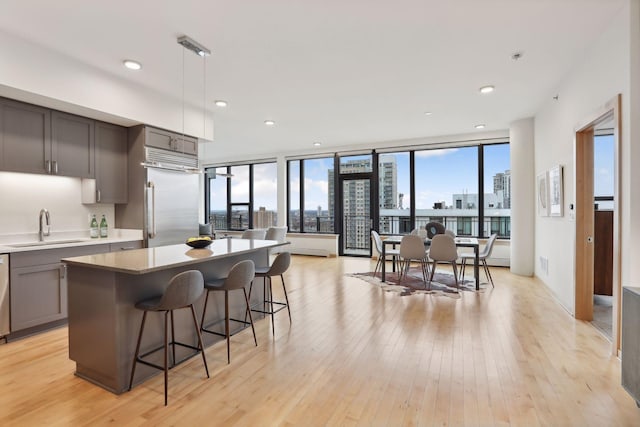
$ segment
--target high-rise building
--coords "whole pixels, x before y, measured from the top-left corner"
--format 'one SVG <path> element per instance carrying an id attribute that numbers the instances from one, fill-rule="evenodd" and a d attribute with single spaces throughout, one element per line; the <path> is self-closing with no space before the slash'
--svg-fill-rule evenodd
<path id="1" fill-rule="evenodd" d="M 497 173 L 493 178 L 493 193 L 498 196 L 498 200 L 499 208 L 510 209 L 511 202 L 511 181 L 510 170 L 507 170 L 503 173 Z"/>
<path id="2" fill-rule="evenodd" d="M 275 211 L 267 211 L 265 207 L 259 207 L 258 211 L 255 211 L 253 217 L 253 228 L 267 228 L 276 225 Z"/>
<path id="3" fill-rule="evenodd" d="M 343 218 L 347 219 L 344 223 L 345 248 L 362 249 L 368 248 L 369 240 L 371 203 L 370 186 L 369 180 L 344 180 L 342 186 Z M 383 209 L 395 209 L 398 205 L 397 176 L 397 168 L 395 156 L 385 155 L 380 155 L 378 165 L 379 193 L 379 206 Z M 342 161 L 340 165 L 341 174 L 372 172 L 371 158 Z M 334 169 L 329 169 L 328 174 L 328 199 L 329 213 L 333 214 L 335 207 Z"/>

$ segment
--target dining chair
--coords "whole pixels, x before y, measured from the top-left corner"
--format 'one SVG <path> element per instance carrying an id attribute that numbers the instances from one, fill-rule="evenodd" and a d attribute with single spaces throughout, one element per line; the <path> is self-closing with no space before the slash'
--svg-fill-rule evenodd
<path id="1" fill-rule="evenodd" d="M 377 263 L 374 270 L 374 277 L 382 266 L 382 262 L 387 261 L 382 259 L 383 249 L 383 245 L 382 240 L 379 234 L 375 230 L 371 230 L 371 237 L 374 243 L 374 247 L 377 253 Z M 399 249 L 386 249 L 385 257 L 392 256 L 392 261 L 395 269 L 396 263 L 396 259 L 400 256 Z"/>
<path id="2" fill-rule="evenodd" d="M 416 228 L 412 230 L 410 234 L 413 235 L 418 235 L 424 239 L 427 239 L 428 235 L 427 231 L 426 229 Z"/>
<path id="3" fill-rule="evenodd" d="M 445 233 L 445 228 L 443 224 L 439 222 L 438 222 L 433 221 L 426 224 L 425 229 L 427 232 L 427 237 L 431 239 L 432 238 L 437 234 L 441 234 Z"/>
<path id="4" fill-rule="evenodd" d="M 447 234 L 443 233 L 434 235 L 431 241 L 429 257 L 433 262 L 429 281 L 432 282 L 436 268 L 437 262 L 447 262 L 452 264 L 453 271 L 456 287 L 458 287 L 458 278 L 456 261 L 458 258 L 458 254 L 454 238 Z"/>
<path id="5" fill-rule="evenodd" d="M 481 262 L 483 266 L 486 275 L 493 288 L 494 286 L 495 288 L 486 259 L 487 260 L 491 255 L 494 243 L 497 237 L 497 233 L 493 233 L 490 237 L 485 245 L 478 255 L 479 262 Z M 475 262 L 475 253 L 462 253 L 460 256 L 462 262 L 461 273 L 461 279 L 464 280 L 464 274 L 467 260 L 471 260 L 471 262 Z"/>
<path id="6" fill-rule="evenodd" d="M 427 254 L 425 248 L 425 242 L 423 238 L 418 235 L 410 235 L 412 234 L 403 236 L 400 246 L 400 255 L 401 265 L 399 271 L 399 283 L 407 276 L 411 261 L 416 261 L 420 262 L 424 282 L 427 283 L 427 273 L 428 269 L 427 258 Z"/>
<path id="7" fill-rule="evenodd" d="M 249 239 L 264 240 L 266 236 L 267 230 L 263 229 L 246 229 L 248 230 L 244 230 L 241 236 L 242 239 Z"/>
<path id="8" fill-rule="evenodd" d="M 445 229 L 445 234 L 449 235 L 450 236 L 455 239 L 456 237 L 456 233 L 451 230 L 447 229 Z"/>

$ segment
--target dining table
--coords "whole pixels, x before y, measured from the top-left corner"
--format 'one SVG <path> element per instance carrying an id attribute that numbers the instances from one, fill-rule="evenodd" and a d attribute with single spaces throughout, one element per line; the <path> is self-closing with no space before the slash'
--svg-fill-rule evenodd
<path id="1" fill-rule="evenodd" d="M 479 243 L 477 238 L 473 237 L 455 237 L 454 240 L 457 247 L 466 247 L 473 248 L 475 257 L 474 258 L 474 272 L 475 286 L 476 290 L 480 290 L 479 273 Z M 391 235 L 382 240 L 382 259 L 386 261 L 386 247 L 389 246 L 395 247 L 400 244 L 403 236 L 401 235 Z M 381 281 L 386 282 L 386 262 L 382 262 L 381 271 Z M 431 239 L 427 238 L 425 240 L 425 246 L 430 246 Z"/>

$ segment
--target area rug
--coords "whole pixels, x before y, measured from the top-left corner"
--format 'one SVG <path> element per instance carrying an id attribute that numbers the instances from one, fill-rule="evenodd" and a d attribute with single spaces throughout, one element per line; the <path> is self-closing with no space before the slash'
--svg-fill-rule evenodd
<path id="1" fill-rule="evenodd" d="M 351 273 L 350 276 L 360 279 L 377 286 L 386 292 L 392 292 L 397 293 L 401 296 L 405 296 L 415 294 L 432 294 L 450 297 L 451 298 L 461 298 L 461 292 L 467 291 L 474 292 L 483 292 L 487 283 L 481 283 L 479 291 L 475 290 L 475 281 L 467 278 L 463 281 L 459 281 L 457 288 L 453 274 L 436 272 L 434 273 L 433 281 L 425 283 L 422 278 L 422 274 L 419 267 L 414 267 L 409 270 L 409 274 L 403 278 L 402 282 L 398 283 L 398 272 L 390 272 L 386 273 L 386 282 L 382 282 L 380 273 L 376 273 L 375 277 L 373 272 L 358 273 Z"/>

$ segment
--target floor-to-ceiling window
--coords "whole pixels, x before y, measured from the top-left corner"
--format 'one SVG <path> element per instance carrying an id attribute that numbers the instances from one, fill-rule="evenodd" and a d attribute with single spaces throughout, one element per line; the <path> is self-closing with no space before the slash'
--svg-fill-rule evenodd
<path id="1" fill-rule="evenodd" d="M 266 228 L 277 224 L 277 164 L 273 162 L 260 163 L 207 168 L 206 195 L 205 205 L 208 210 L 209 222 L 218 230 L 244 230 L 250 228 Z"/>
<path id="2" fill-rule="evenodd" d="M 378 202 L 379 210 L 378 231 L 383 234 L 399 234 L 411 231 L 411 216 L 412 196 L 410 174 L 410 152 L 400 152 L 383 153 L 378 155 Z"/>
<path id="3" fill-rule="evenodd" d="M 431 149 L 416 151 L 414 168 L 415 178 L 415 227 L 422 228 L 436 218 L 442 218 L 444 226 L 458 235 L 478 235 L 478 216 L 481 202 L 478 190 L 478 146 L 437 149 Z"/>
<path id="4" fill-rule="evenodd" d="M 510 238 L 511 181 L 509 144 L 505 141 L 490 142 L 472 142 L 465 146 L 407 149 L 401 151 L 385 150 L 371 154 L 292 159 L 287 161 L 287 223 L 290 232 L 313 233 L 339 233 L 346 225 L 335 215 L 355 215 L 356 210 L 365 206 L 364 192 L 378 201 L 372 204 L 371 226 L 378 229 L 381 234 L 405 234 L 416 228 L 421 228 L 431 221 L 440 222 L 458 235 L 486 237 L 496 232 L 500 238 Z M 228 229 L 238 230 L 250 227 L 259 228 L 277 223 L 277 168 L 275 163 L 257 163 L 217 168 L 233 175 L 226 188 L 226 213 L 224 207 L 225 187 L 222 181 L 210 182 L 207 194 L 211 220 L 218 229 L 226 214 Z M 352 174 L 370 174 L 370 188 L 364 181 L 347 178 L 346 188 L 342 178 Z M 352 192 L 354 197 L 354 206 L 335 205 Z"/>
<path id="5" fill-rule="evenodd" d="M 510 149 L 509 144 L 504 143 L 502 144 L 486 145 L 482 146 L 483 154 L 483 179 L 485 200 L 484 203 L 482 235 L 485 237 L 495 233 L 501 238 L 510 238 L 511 216 L 511 181 L 510 158 Z"/>

